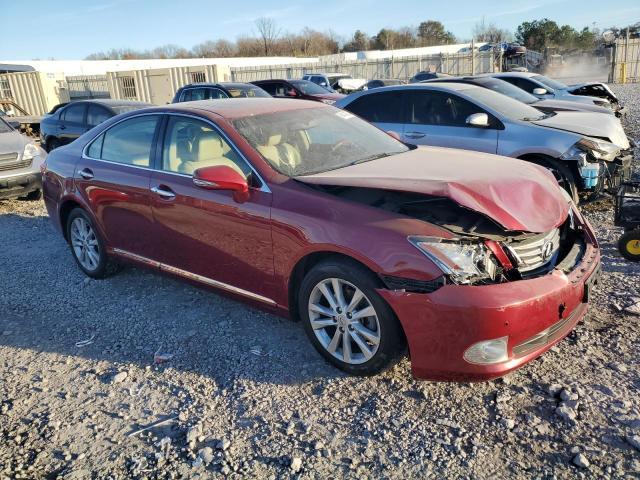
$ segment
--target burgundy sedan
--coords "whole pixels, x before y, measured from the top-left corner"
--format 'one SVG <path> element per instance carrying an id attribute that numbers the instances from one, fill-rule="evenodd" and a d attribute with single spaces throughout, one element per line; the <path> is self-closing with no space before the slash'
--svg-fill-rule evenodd
<path id="1" fill-rule="evenodd" d="M 409 353 L 415 377 L 444 380 L 480 380 L 500 376 L 537 357 L 566 335 L 585 314 L 591 290 L 598 277 L 600 253 L 590 226 L 546 170 L 535 165 L 493 155 L 451 149 L 407 146 L 352 114 L 318 102 L 268 99 L 240 99 L 190 102 L 135 111 L 112 118 L 69 145 L 52 151 L 43 170 L 44 195 L 50 218 L 63 235 L 79 268 L 90 277 L 103 278 L 115 272 L 120 262 L 129 262 L 210 287 L 303 322 L 311 343 L 330 362 L 351 374 L 368 375 L 378 373 Z"/>
<path id="2" fill-rule="evenodd" d="M 343 94 L 332 92 L 312 82 L 305 80 L 292 80 L 276 79 L 274 80 L 263 80 L 251 82 L 265 91 L 275 98 L 293 98 L 297 99 L 319 101 L 327 104 L 332 105 L 337 101 L 345 97 Z"/>

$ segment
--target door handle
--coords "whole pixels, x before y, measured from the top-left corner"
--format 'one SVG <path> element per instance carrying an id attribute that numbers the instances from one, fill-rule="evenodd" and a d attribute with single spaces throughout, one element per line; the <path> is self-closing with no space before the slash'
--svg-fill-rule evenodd
<path id="1" fill-rule="evenodd" d="M 407 138 L 416 139 L 422 138 L 426 135 L 425 133 L 417 132 L 408 132 L 404 134 Z"/>
<path id="2" fill-rule="evenodd" d="M 60 130 L 64 130 L 67 128 L 63 125 L 60 125 L 59 128 Z"/>
<path id="3" fill-rule="evenodd" d="M 95 176 L 94 175 L 91 169 L 87 168 L 85 168 L 79 172 L 79 175 L 84 179 L 89 180 L 93 178 Z"/>
<path id="4" fill-rule="evenodd" d="M 174 199 L 177 195 L 167 187 L 163 186 L 156 186 L 158 187 L 153 187 L 149 190 L 152 192 L 165 199 L 170 200 Z"/>

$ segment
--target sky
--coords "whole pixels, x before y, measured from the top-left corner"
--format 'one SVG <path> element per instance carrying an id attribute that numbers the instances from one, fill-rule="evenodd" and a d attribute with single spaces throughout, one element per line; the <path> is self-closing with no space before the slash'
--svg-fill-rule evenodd
<path id="1" fill-rule="evenodd" d="M 176 44 L 188 49 L 203 41 L 223 38 L 234 41 L 241 34 L 255 34 L 255 20 L 260 17 L 272 17 L 282 32 L 297 32 L 306 26 L 322 31 L 330 29 L 348 39 L 357 28 L 371 35 L 386 27 L 414 26 L 427 19 L 439 20 L 459 38 L 470 38 L 474 25 L 484 16 L 486 22 L 514 31 L 521 22 L 547 17 L 561 24 L 568 24 L 576 28 L 594 25 L 602 30 L 614 25 L 623 26 L 640 21 L 640 2 L 633 0 L 495 0 L 488 1 L 468 0 L 447 1 L 417 0 L 374 1 L 370 0 L 299 0 L 292 2 L 263 0 L 217 1 L 204 0 L 179 2 L 166 0 L 0 0 L 0 60 L 67 59 L 81 59 L 92 53 L 118 48 L 144 50 L 167 44 Z"/>

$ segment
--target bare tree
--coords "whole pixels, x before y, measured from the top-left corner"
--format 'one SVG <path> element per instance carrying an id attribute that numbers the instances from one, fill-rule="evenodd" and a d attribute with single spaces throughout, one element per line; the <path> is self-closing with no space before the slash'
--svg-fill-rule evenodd
<path id="1" fill-rule="evenodd" d="M 256 20 L 255 24 L 258 31 L 263 48 L 265 57 L 272 54 L 274 44 L 279 36 L 280 31 L 273 18 L 261 17 Z"/>
<path id="2" fill-rule="evenodd" d="M 494 43 L 499 43 L 512 40 L 512 33 L 508 30 L 499 28 L 493 23 L 486 24 L 484 16 L 473 28 L 473 37 L 476 41 Z"/>

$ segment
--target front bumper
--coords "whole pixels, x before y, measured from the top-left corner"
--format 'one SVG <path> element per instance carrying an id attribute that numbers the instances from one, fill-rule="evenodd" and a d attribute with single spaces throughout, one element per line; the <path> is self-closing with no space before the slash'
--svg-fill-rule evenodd
<path id="1" fill-rule="evenodd" d="M 40 173 L 29 173 L 21 175 L 5 178 L 0 178 L 0 199 L 17 198 L 28 194 L 31 192 L 42 188 L 42 178 Z"/>
<path id="2" fill-rule="evenodd" d="M 447 285 L 431 293 L 426 294 L 384 289 L 377 290 L 393 309 L 402 324 L 408 341 L 413 375 L 421 379 L 448 381 L 480 381 L 502 376 L 536 358 L 565 337 L 586 314 L 590 291 L 599 277 L 600 251 L 594 243 L 586 243 L 582 258 L 568 275 L 557 269 L 546 275 L 532 279 L 482 286 Z M 485 365 L 471 364 L 463 359 L 464 352 L 476 342 L 508 336 L 508 360 L 499 364 Z"/>

